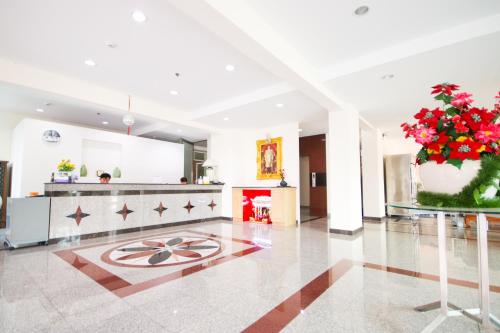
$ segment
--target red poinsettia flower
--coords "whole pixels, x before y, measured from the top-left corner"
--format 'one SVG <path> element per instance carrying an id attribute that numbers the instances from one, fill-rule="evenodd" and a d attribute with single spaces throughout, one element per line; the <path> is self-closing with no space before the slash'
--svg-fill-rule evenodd
<path id="1" fill-rule="evenodd" d="M 458 90 L 459 86 L 454 84 L 442 83 L 444 84 L 439 84 L 432 87 L 433 90 L 432 90 L 431 94 L 437 94 L 442 93 L 449 96 L 452 94 L 452 91 Z"/>
<path id="2" fill-rule="evenodd" d="M 480 143 L 475 141 L 468 137 L 459 137 L 455 142 L 451 142 L 448 144 L 451 149 L 450 155 L 450 159 L 459 159 L 463 161 L 464 159 L 476 160 L 480 159 L 480 152 L 486 148 Z"/>
<path id="3" fill-rule="evenodd" d="M 474 131 L 474 132 L 479 130 L 482 124 L 487 124 L 493 121 L 495 117 L 495 113 L 490 112 L 486 109 L 481 109 L 474 107 L 469 110 L 462 113 L 462 117 L 466 122 L 468 127 Z"/>
<path id="4" fill-rule="evenodd" d="M 431 143 L 433 138 L 436 134 L 436 130 L 433 128 L 429 128 L 423 127 L 415 130 L 413 134 L 417 143 L 425 145 Z"/>
<path id="5" fill-rule="evenodd" d="M 445 132 L 440 132 L 432 138 L 432 142 L 437 144 L 442 145 L 448 142 L 449 138 L 446 134 Z"/>
<path id="6" fill-rule="evenodd" d="M 414 117 L 419 120 L 419 123 L 422 124 L 428 125 L 430 127 L 437 127 L 438 122 L 440 118 L 444 116 L 445 112 L 437 108 L 433 110 L 430 110 L 426 108 L 422 108 Z"/>
<path id="7" fill-rule="evenodd" d="M 459 122 L 455 124 L 455 127 L 454 127 L 457 133 L 467 133 L 469 130 L 469 128 L 462 123 L 464 122 Z"/>
<path id="8" fill-rule="evenodd" d="M 445 163 L 446 159 L 442 154 L 434 154 L 430 156 L 429 156 L 428 160 L 437 162 L 439 164 Z"/>
<path id="9" fill-rule="evenodd" d="M 454 95 L 452 100 L 451 103 L 453 106 L 458 107 L 466 107 L 472 103 L 473 101 L 472 97 L 471 99 L 472 94 L 466 92 L 462 92 Z"/>
<path id="10" fill-rule="evenodd" d="M 487 144 L 487 143 L 496 142 L 500 139 L 500 124 L 481 124 L 480 129 L 480 130 L 475 133 L 475 138 L 481 142 Z"/>

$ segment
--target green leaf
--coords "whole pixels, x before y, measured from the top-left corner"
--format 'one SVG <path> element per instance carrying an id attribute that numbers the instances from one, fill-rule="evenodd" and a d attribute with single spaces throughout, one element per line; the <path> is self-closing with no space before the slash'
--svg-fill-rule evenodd
<path id="1" fill-rule="evenodd" d="M 459 110 L 458 109 L 454 107 L 449 107 L 451 108 L 446 109 L 446 115 L 450 116 L 454 116 L 458 114 L 459 112 Z"/>
<path id="2" fill-rule="evenodd" d="M 440 101 L 439 100 L 443 101 L 445 94 L 443 93 L 441 93 L 435 96 L 435 100 L 436 100 Z"/>
<path id="3" fill-rule="evenodd" d="M 428 160 L 428 156 L 429 156 L 426 149 L 424 148 L 422 148 L 417 154 L 417 158 L 419 158 L 422 162 L 426 162 Z"/>
<path id="4" fill-rule="evenodd" d="M 437 127 L 437 131 L 440 132 L 442 131 L 443 125 L 443 121 L 444 120 L 440 119 L 438 121 Z"/>
<path id="5" fill-rule="evenodd" d="M 459 159 L 448 159 L 447 162 L 447 164 L 450 164 L 458 168 L 459 169 L 461 169 L 461 167 L 463 163 L 463 161 Z"/>
<path id="6" fill-rule="evenodd" d="M 482 201 L 481 198 L 481 194 L 480 194 L 478 189 L 475 189 L 473 192 L 473 197 L 477 205 L 480 205 Z"/>
<path id="7" fill-rule="evenodd" d="M 450 104 L 452 99 L 452 96 L 444 95 L 442 100 L 444 100 L 442 101 L 446 104 Z"/>
<path id="8" fill-rule="evenodd" d="M 460 136 L 456 131 L 454 128 L 450 128 L 447 132 L 448 135 L 453 137 L 453 139 L 455 139 L 459 137 Z"/>

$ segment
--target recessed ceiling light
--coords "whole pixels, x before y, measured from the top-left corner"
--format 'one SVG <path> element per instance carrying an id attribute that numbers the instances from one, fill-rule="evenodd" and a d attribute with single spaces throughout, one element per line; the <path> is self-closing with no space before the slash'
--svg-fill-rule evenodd
<path id="1" fill-rule="evenodd" d="M 103 126 L 104 125 L 108 125 L 110 123 L 107 121 L 102 121 Z"/>
<path id="2" fill-rule="evenodd" d="M 281 103 L 277 103 L 276 106 L 277 108 L 281 108 L 285 105 Z"/>
<path id="3" fill-rule="evenodd" d="M 394 78 L 394 75 L 392 74 L 385 74 L 387 75 L 383 75 L 381 78 L 385 80 Z"/>
<path id="4" fill-rule="evenodd" d="M 135 10 L 132 14 L 132 16 L 133 20 L 139 23 L 142 23 L 146 21 L 147 19 L 146 15 L 141 11 L 139 10 Z"/>
<path id="5" fill-rule="evenodd" d="M 88 59 L 83 62 L 88 66 L 93 67 L 97 66 L 96 65 L 96 62 L 95 61 L 91 59 Z"/>
<path id="6" fill-rule="evenodd" d="M 229 117 L 224 117 L 223 120 L 225 121 L 229 121 Z"/>
<path id="7" fill-rule="evenodd" d="M 36 112 L 43 113 L 44 111 L 45 110 L 41 108 L 37 108 L 36 111 Z"/>
<path id="8" fill-rule="evenodd" d="M 369 10 L 369 7 L 365 5 L 363 6 L 361 6 L 355 9 L 354 14 L 358 16 L 361 16 L 367 14 Z"/>
<path id="9" fill-rule="evenodd" d="M 225 67 L 225 70 L 230 72 L 235 70 L 235 66 L 231 64 L 227 64 Z"/>
<path id="10" fill-rule="evenodd" d="M 107 47 L 110 48 L 116 48 L 118 45 L 115 43 L 111 41 L 106 41 L 104 42 Z"/>
<path id="11" fill-rule="evenodd" d="M 179 94 L 178 91 L 172 90 L 170 92 L 171 95 L 178 95 Z"/>

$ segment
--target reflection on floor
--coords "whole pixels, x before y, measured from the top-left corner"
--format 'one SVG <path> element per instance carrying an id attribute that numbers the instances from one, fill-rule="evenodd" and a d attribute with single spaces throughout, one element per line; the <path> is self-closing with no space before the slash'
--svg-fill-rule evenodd
<path id="1" fill-rule="evenodd" d="M 326 219 L 320 218 L 294 228 L 284 229 L 262 224 L 233 224 L 222 221 L 119 235 L 70 243 L 0 252 L 0 332 L 279 332 L 419 332 L 437 316 L 437 312 L 418 313 L 412 308 L 438 299 L 439 289 L 435 227 L 431 220 L 421 220 L 417 226 L 405 220 L 366 224 L 363 232 L 353 237 L 328 234 Z M 477 307 L 477 255 L 473 229 L 462 231 L 450 226 L 448 248 L 449 276 L 456 280 L 449 288 L 449 301 L 464 307 Z M 490 245 L 491 310 L 500 316 L 500 243 L 493 241 Z M 480 332 L 478 324 L 464 317 L 453 317 L 446 320 L 436 332 Z M 498 238 L 497 232 L 492 231 L 489 238 Z"/>
<path id="2" fill-rule="evenodd" d="M 301 206 L 300 211 L 301 224 L 302 223 L 303 223 L 319 219 L 320 218 L 324 216 L 322 216 L 312 215 L 309 207 Z"/>

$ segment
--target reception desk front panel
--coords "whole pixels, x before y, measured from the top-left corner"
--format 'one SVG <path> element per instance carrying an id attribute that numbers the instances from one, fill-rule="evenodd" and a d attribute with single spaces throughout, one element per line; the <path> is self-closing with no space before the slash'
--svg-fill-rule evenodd
<path id="1" fill-rule="evenodd" d="M 54 239 L 118 231 L 131 231 L 143 228 L 149 228 L 165 226 L 171 224 L 201 221 L 215 219 L 221 217 L 221 194 L 222 186 L 208 185 L 170 185 L 136 184 L 46 184 L 45 191 L 47 196 L 51 197 L 50 223 L 49 238 Z"/>

